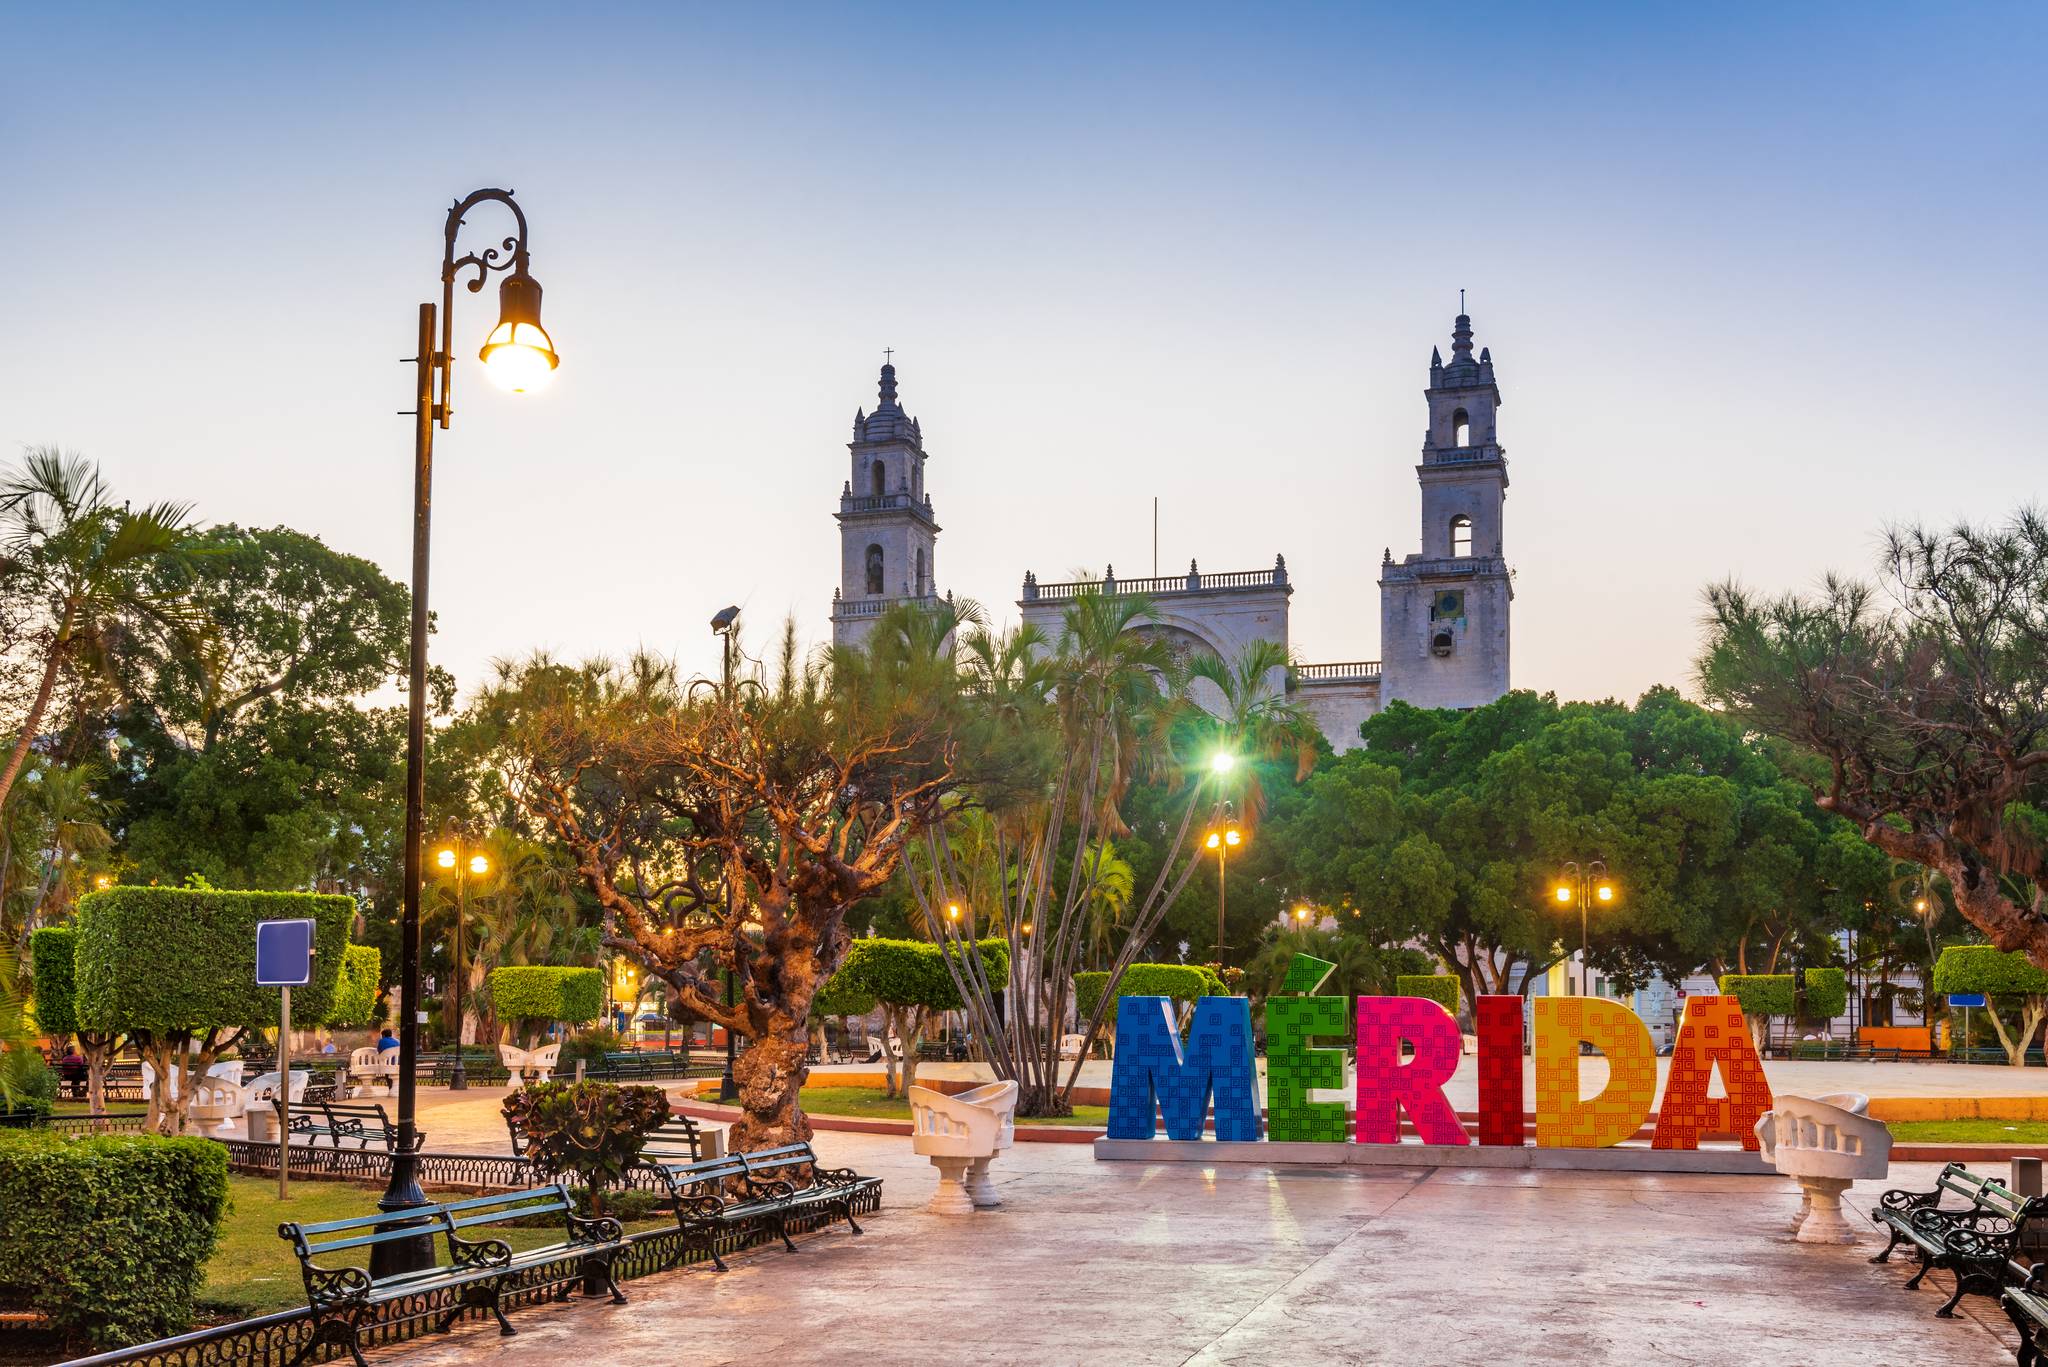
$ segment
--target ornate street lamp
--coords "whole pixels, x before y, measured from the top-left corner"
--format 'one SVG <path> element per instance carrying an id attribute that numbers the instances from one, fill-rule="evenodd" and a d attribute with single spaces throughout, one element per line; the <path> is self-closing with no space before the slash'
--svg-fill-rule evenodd
<path id="1" fill-rule="evenodd" d="M 463 996 L 467 974 L 466 952 L 467 890 L 471 877 L 486 877 L 490 871 L 489 857 L 469 843 L 460 830 L 451 827 L 447 842 L 436 852 L 435 867 L 441 875 L 454 877 L 457 897 L 453 977 L 453 1005 L 455 1058 L 449 1082 L 450 1090 L 466 1090 L 468 1086 L 462 1029 L 464 1016 Z"/>
<path id="2" fill-rule="evenodd" d="M 416 388 L 412 580 L 401 937 L 399 1061 L 396 1127 L 387 1188 L 379 1203 L 380 1210 L 396 1212 L 427 1204 L 417 1180 L 416 1072 L 421 1011 L 420 912 L 423 849 L 429 560 L 433 433 L 436 425 L 447 429 L 453 414 L 452 304 L 457 278 L 472 271 L 465 288 L 479 293 L 492 272 L 510 272 L 500 286 L 500 319 L 479 354 L 494 382 L 513 392 L 529 392 L 544 386 L 559 363 L 554 344 L 540 322 L 541 289 L 531 274 L 525 217 L 508 190 L 480 189 L 454 204 L 445 221 L 440 304 L 422 303 L 417 317 Z M 516 233 L 479 252 L 456 256 L 457 238 L 467 212 L 490 201 L 504 205 L 515 218 Z M 371 1246 L 371 1273 L 379 1278 L 434 1265 L 433 1236 L 423 1224 L 420 1238 L 391 1239 Z"/>
<path id="3" fill-rule="evenodd" d="M 1611 881 L 1604 861 L 1596 859 L 1583 864 L 1576 861 L 1567 861 L 1559 878 L 1553 886 L 1552 895 L 1561 908 L 1577 902 L 1581 924 L 1580 985 L 1579 996 L 1586 996 L 1590 970 L 1587 954 L 1588 934 L 1588 906 L 1595 901 L 1603 906 L 1612 905 L 1618 894 L 1615 884 Z"/>
<path id="4" fill-rule="evenodd" d="M 1204 848 L 1214 852 L 1218 861 L 1218 912 L 1216 946 L 1217 965 L 1222 965 L 1225 947 L 1226 891 L 1227 859 L 1229 852 L 1242 845 L 1247 837 L 1235 818 L 1233 805 L 1227 801 L 1220 804 L 1218 821 L 1207 833 L 1204 839 Z"/>

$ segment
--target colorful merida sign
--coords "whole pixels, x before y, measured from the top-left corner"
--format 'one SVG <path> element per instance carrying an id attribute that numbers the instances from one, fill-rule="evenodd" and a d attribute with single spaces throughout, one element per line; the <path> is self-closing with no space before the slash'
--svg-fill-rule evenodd
<path id="1" fill-rule="evenodd" d="M 1266 1138 L 1276 1141 L 1345 1142 L 1347 1114 L 1342 1101 L 1310 1100 L 1311 1092 L 1344 1086 L 1345 1050 L 1311 1043 L 1351 1035 L 1356 1049 L 1356 1105 L 1350 1138 L 1361 1144 L 1397 1144 L 1402 1109 L 1425 1144 L 1466 1145 L 1473 1142 L 1441 1089 L 1459 1067 L 1463 1038 L 1454 1018 L 1433 1000 L 1410 997 L 1359 997 L 1317 996 L 1275 996 L 1267 1001 L 1268 1095 Z M 1180 1039 L 1171 998 L 1127 995 L 1120 999 L 1107 1136 L 1112 1139 L 1154 1139 L 1159 1115 L 1171 1140 L 1200 1140 L 1213 1096 L 1215 1135 L 1219 1141 L 1254 1141 L 1261 1137 L 1249 999 L 1241 997 L 1199 998 L 1186 1042 Z M 1656 1055 L 1648 1028 L 1630 1009 L 1613 1000 L 1571 997 L 1534 999 L 1535 1143 L 1542 1147 L 1604 1148 L 1629 1139 L 1650 1116 L 1656 1088 Z M 1688 998 L 1654 1135 L 1656 1149 L 1695 1149 L 1702 1134 L 1739 1136 L 1748 1150 L 1759 1147 L 1751 1127 L 1772 1105 L 1770 1090 L 1735 997 Z M 1478 997 L 1479 1144 L 1516 1147 L 1525 1144 L 1523 1069 L 1524 1000 L 1518 996 Z M 1610 1079 L 1597 1097 L 1580 1099 L 1579 1072 L 1582 1042 L 1606 1055 Z M 1289 972 L 1288 989 L 1312 991 L 1329 971 L 1319 960 L 1297 961 Z M 1721 1069 L 1725 1096 L 1707 1095 L 1715 1066 Z"/>

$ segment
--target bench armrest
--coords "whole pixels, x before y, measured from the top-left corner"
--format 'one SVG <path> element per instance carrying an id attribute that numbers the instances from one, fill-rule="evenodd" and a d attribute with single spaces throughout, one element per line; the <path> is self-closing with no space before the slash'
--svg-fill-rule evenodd
<path id="1" fill-rule="evenodd" d="M 793 1196 L 797 1189 L 793 1183 L 785 1179 L 762 1179 L 748 1175 L 745 1179 L 745 1185 L 750 1195 L 761 1197 Z"/>
<path id="2" fill-rule="evenodd" d="M 1919 1210 L 1938 1206 L 1943 1192 L 1938 1188 L 1932 1192 L 1918 1193 L 1900 1189 L 1886 1191 L 1880 1198 L 1879 1206 L 1881 1210 L 1895 1211 Z"/>
<path id="3" fill-rule="evenodd" d="M 495 1238 L 488 1238 L 471 1241 L 451 1233 L 449 1241 L 454 1267 L 465 1271 L 508 1266 L 513 1252 L 505 1241 Z"/>
<path id="4" fill-rule="evenodd" d="M 602 1216 L 586 1218 L 569 1213 L 566 1217 L 571 1240 L 576 1243 L 617 1243 L 623 1238 L 623 1226 L 616 1218 Z"/>
<path id="5" fill-rule="evenodd" d="M 850 1168 L 830 1168 L 814 1167 L 813 1175 L 816 1183 L 832 1185 L 854 1185 L 862 1180 L 860 1174 Z"/>
<path id="6" fill-rule="evenodd" d="M 675 1202 L 678 1212 L 686 1212 L 693 1219 L 712 1219 L 720 1215 L 726 1204 L 721 1196 L 715 1193 L 694 1196 L 676 1195 Z"/>
<path id="7" fill-rule="evenodd" d="M 302 1273 L 310 1305 L 317 1310 L 365 1299 L 372 1287 L 371 1279 L 365 1270 L 355 1267 L 323 1268 L 302 1256 Z"/>

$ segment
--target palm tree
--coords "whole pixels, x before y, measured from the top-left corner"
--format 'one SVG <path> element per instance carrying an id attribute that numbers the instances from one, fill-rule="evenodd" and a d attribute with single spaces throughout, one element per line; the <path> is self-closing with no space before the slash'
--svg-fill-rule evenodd
<path id="1" fill-rule="evenodd" d="M 1222 751 L 1244 759 L 1278 760 L 1292 756 L 1297 783 L 1312 771 L 1318 755 L 1319 727 L 1305 709 L 1288 700 L 1284 686 L 1292 666 L 1285 647 L 1269 640 L 1254 640 L 1229 662 L 1212 655 L 1199 655 L 1187 663 L 1189 677 L 1208 681 L 1222 697 L 1211 718 L 1194 728 Z M 1255 819 L 1264 809 L 1265 797 L 1256 766 L 1245 765 L 1240 769 L 1246 819 Z"/>
<path id="2" fill-rule="evenodd" d="M 168 630 L 185 637 L 196 636 L 197 620 L 180 599 L 150 589 L 151 571 L 191 553 L 193 538 L 188 505 L 160 503 L 138 510 L 116 504 L 96 465 L 52 447 L 29 448 L 20 469 L 0 479 L 0 591 L 32 604 L 40 622 L 41 657 L 38 684 L 0 778 L 0 810 L 4 808 L 34 742 L 62 673 L 100 671 L 124 637 L 139 631 Z"/>
<path id="3" fill-rule="evenodd" d="M 1096 840 L 1082 856 L 1088 865 L 1088 886 L 1089 946 L 1093 960 L 1099 965 L 1106 965 L 1112 955 L 1115 931 L 1119 929 L 1134 894 L 1135 871 L 1109 840 Z"/>
<path id="4" fill-rule="evenodd" d="M 582 925 L 575 896 L 576 874 L 562 852 L 503 828 L 494 828 L 476 846 L 487 858 L 490 870 L 468 891 L 468 913 L 465 925 L 465 1016 L 489 1023 L 492 1009 L 487 988 L 489 973 L 497 967 L 523 965 L 586 965 L 596 960 L 600 946 L 597 928 Z M 451 935 L 457 892 L 451 883 L 437 882 L 430 915 L 447 918 Z M 460 1021 L 448 1027 L 459 1036 Z"/>
<path id="5" fill-rule="evenodd" d="M 0 920 L 25 956 L 29 935 L 39 925 L 62 920 L 87 886 L 93 865 L 110 851 L 113 840 L 104 823 L 113 809 L 95 790 L 104 775 L 93 765 L 62 766 L 40 762 L 28 770 L 19 801 L 0 816 Z"/>

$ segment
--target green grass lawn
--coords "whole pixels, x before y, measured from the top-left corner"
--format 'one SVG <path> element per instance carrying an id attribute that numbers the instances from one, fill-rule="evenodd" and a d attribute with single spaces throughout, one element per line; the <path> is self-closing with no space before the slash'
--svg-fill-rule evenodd
<path id="1" fill-rule="evenodd" d="M 909 1121 L 910 1115 L 907 1100 L 887 1098 L 880 1089 L 841 1087 L 805 1087 L 802 1091 L 802 1106 L 807 1114 L 843 1116 L 855 1118 Z M 1017 1118 L 1020 1125 L 1052 1125 L 1107 1126 L 1107 1106 L 1076 1106 L 1071 1117 L 1036 1119 Z"/>
<path id="2" fill-rule="evenodd" d="M 2011 1121 L 1992 1119 L 1958 1119 L 1940 1121 L 1888 1122 L 1888 1127 L 1896 1142 L 2011 1144 L 2048 1144 L 2048 1121 Z"/>
<path id="3" fill-rule="evenodd" d="M 222 1222 L 219 1246 L 207 1269 L 207 1281 L 198 1299 L 202 1315 L 221 1319 L 250 1317 L 305 1304 L 305 1293 L 296 1256 L 277 1230 L 282 1221 L 310 1223 L 374 1213 L 382 1187 L 348 1182 L 294 1180 L 288 1201 L 278 1201 L 275 1177 L 231 1176 L 229 1209 Z M 476 1233 L 504 1239 L 517 1250 L 560 1241 L 560 1228 L 494 1228 Z M 627 1224 L 629 1232 L 669 1225 L 669 1216 Z M 437 1248 L 446 1262 L 445 1240 L 437 1240 Z"/>

